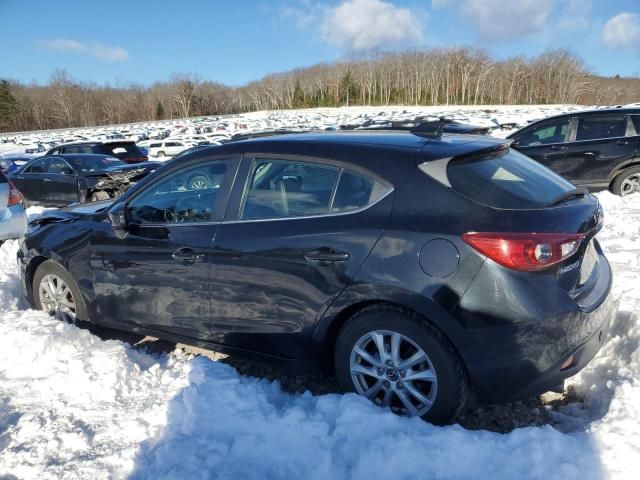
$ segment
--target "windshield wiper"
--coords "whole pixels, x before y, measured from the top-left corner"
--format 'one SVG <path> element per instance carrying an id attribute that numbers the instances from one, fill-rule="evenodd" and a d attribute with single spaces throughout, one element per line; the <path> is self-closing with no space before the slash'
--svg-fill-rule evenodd
<path id="1" fill-rule="evenodd" d="M 564 202 L 574 197 L 577 197 L 586 195 L 590 192 L 586 188 L 582 187 L 579 187 L 565 192 L 554 199 L 548 206 L 554 206 Z"/>

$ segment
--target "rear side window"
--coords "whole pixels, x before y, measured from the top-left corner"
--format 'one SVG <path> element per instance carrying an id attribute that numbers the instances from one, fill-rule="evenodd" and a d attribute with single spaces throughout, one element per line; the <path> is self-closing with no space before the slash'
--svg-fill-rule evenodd
<path id="1" fill-rule="evenodd" d="M 638 116 L 631 116 L 632 121 L 634 125 L 636 133 L 636 135 L 640 135 L 640 115 L 636 115 Z"/>
<path id="2" fill-rule="evenodd" d="M 331 195 L 334 189 L 338 174 L 338 168 L 310 163 L 258 159 L 255 163 L 250 179 L 241 215 L 241 219 L 259 219 L 306 216 L 329 213 Z"/>
<path id="3" fill-rule="evenodd" d="M 338 185 L 331 210 L 331 212 L 339 212 L 359 209 L 376 202 L 388 191 L 388 187 L 370 178 L 347 171 L 343 171 L 340 177 Z"/>
<path id="4" fill-rule="evenodd" d="M 578 118 L 578 127 L 576 137 L 576 141 L 580 141 L 600 139 L 624 137 L 626 130 L 627 122 L 624 115 L 600 115 L 596 116 L 589 116 Z"/>
<path id="5" fill-rule="evenodd" d="M 447 167 L 447 177 L 452 189 L 478 203 L 497 208 L 510 209 L 527 209 L 544 207 L 549 205 L 564 193 L 575 188 L 572 184 L 545 167 L 526 156 L 512 149 L 503 149 L 492 154 L 451 161 Z"/>

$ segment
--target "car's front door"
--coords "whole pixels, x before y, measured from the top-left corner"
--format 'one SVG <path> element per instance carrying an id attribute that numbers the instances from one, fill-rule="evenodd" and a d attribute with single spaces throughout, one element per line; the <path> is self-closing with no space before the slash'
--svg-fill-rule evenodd
<path id="1" fill-rule="evenodd" d="M 229 192 L 239 161 L 232 158 L 211 158 L 178 165 L 126 201 L 126 205 L 113 205 L 115 209 L 123 208 L 127 224 L 125 234 L 109 228 L 94 233 L 91 240 L 91 267 L 93 271 L 95 296 L 90 305 L 90 316 L 104 322 L 166 332 L 193 338 L 208 339 L 211 319 L 209 296 L 210 248 L 224 213 Z M 194 178 L 208 180 L 194 189 Z"/>
<path id="2" fill-rule="evenodd" d="M 633 128 L 631 120 L 622 112 L 614 114 L 587 114 L 577 117 L 577 126 L 570 141 L 567 145 L 567 165 L 565 177 L 576 184 L 602 188 L 607 188 L 610 182 L 610 174 L 620 165 L 634 158 L 638 138 L 630 133 Z"/>
<path id="3" fill-rule="evenodd" d="M 46 157 L 33 161 L 20 172 L 12 176 L 11 179 L 28 203 L 46 203 L 46 195 L 43 186 L 44 179 L 48 177 L 47 169 L 50 161 L 50 157 Z"/>
<path id="4" fill-rule="evenodd" d="M 212 333 L 217 342 L 249 350 L 290 358 L 299 356 L 317 320 L 352 279 L 379 237 L 390 214 L 393 198 L 391 186 L 367 172 L 346 170 L 339 164 L 305 159 L 263 155 L 245 159 L 225 219 L 216 236 L 211 255 L 212 268 L 211 276 Z"/>
<path id="5" fill-rule="evenodd" d="M 44 202 L 50 205 L 63 206 L 79 201 L 78 192 L 78 180 L 77 175 L 73 169 L 64 159 L 57 157 L 52 157 L 49 162 L 47 168 L 47 174 L 43 179 L 43 188 Z"/>
<path id="6" fill-rule="evenodd" d="M 567 167 L 565 163 L 567 146 L 565 142 L 568 137 L 571 119 L 568 116 L 563 118 L 555 119 L 540 123 L 522 131 L 519 136 L 515 138 L 516 142 L 514 146 L 517 150 L 562 175 Z"/>

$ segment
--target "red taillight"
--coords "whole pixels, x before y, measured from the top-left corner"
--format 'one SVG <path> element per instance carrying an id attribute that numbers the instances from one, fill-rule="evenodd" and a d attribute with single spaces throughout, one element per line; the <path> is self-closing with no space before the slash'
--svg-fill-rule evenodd
<path id="1" fill-rule="evenodd" d="M 492 233 L 472 232 L 463 234 L 462 239 L 475 249 L 499 264 L 512 269 L 524 271 L 538 271 L 565 260 L 577 252 L 584 237 L 582 234 L 536 233 Z"/>
<path id="2" fill-rule="evenodd" d="M 22 202 L 22 197 L 20 193 L 16 187 L 9 181 L 9 194 L 7 203 L 7 207 L 10 207 L 18 204 Z"/>

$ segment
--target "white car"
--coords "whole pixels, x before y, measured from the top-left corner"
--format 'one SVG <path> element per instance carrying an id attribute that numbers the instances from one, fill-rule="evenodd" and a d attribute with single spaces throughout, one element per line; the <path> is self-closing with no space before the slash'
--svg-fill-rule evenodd
<path id="1" fill-rule="evenodd" d="M 174 140 L 165 140 L 163 141 L 158 141 L 149 143 L 148 150 L 148 155 L 151 157 L 163 158 L 164 157 L 172 157 L 191 147 L 192 145 L 182 141 Z"/>

